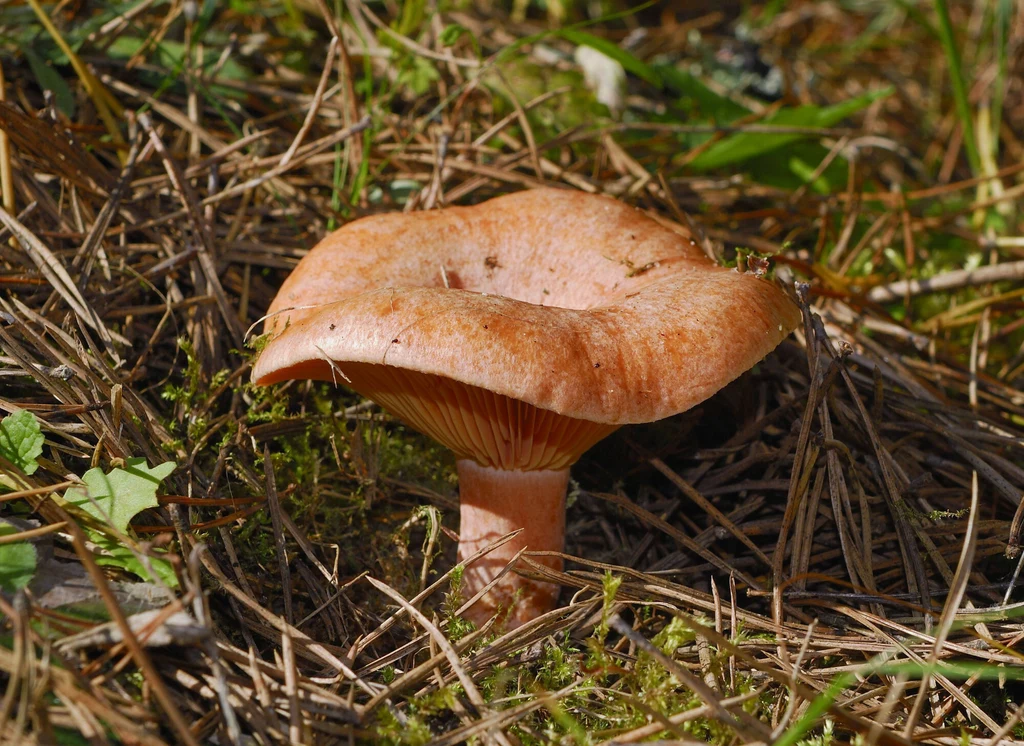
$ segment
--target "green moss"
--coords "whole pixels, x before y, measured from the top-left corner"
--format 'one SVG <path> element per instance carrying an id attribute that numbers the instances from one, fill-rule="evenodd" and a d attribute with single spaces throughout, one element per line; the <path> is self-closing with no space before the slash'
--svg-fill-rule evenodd
<path id="1" fill-rule="evenodd" d="M 182 337 L 177 340 L 178 347 L 185 356 L 186 363 L 182 384 L 167 384 L 161 394 L 163 399 L 177 404 L 187 409 L 192 407 L 203 389 L 202 370 L 192 342 L 186 338 Z"/>
<path id="2" fill-rule="evenodd" d="M 476 629 L 475 625 L 470 621 L 456 614 L 457 609 L 463 604 L 462 583 L 465 566 L 458 564 L 452 571 L 449 577 L 449 589 L 446 593 L 442 606 L 442 612 L 447 622 L 447 636 L 454 641 L 458 641 Z"/>
<path id="3" fill-rule="evenodd" d="M 434 737 L 430 724 L 432 720 L 445 720 L 451 717 L 457 700 L 464 695 L 460 685 L 454 684 L 434 691 L 427 695 L 409 700 L 401 710 L 382 708 L 378 713 L 375 728 L 379 743 L 388 744 L 416 746 L 427 743 Z"/>
<path id="4" fill-rule="evenodd" d="M 589 653 L 587 660 L 587 669 L 592 670 L 596 669 L 602 671 L 612 666 L 612 662 L 608 654 L 605 643 L 609 630 L 608 624 L 617 592 L 622 582 L 622 577 L 614 575 L 607 570 L 602 580 L 603 588 L 603 596 L 602 619 L 587 642 Z"/>
<path id="5" fill-rule="evenodd" d="M 834 722 L 830 719 L 825 719 L 819 734 L 798 741 L 798 746 L 831 746 L 834 742 Z"/>
<path id="6" fill-rule="evenodd" d="M 233 533 L 233 542 L 238 553 L 239 559 L 244 569 L 259 576 L 263 574 L 264 568 L 271 567 L 276 561 L 276 545 L 270 526 L 269 515 L 264 511 L 259 511 L 246 520 L 240 529 Z"/>
<path id="7" fill-rule="evenodd" d="M 421 719 L 415 715 L 404 715 L 400 718 L 389 708 L 381 708 L 378 715 L 376 725 L 374 729 L 378 737 L 378 743 L 388 746 L 421 746 L 429 742 L 432 738 L 432 733 L 428 725 Z"/>
<path id="8" fill-rule="evenodd" d="M 455 470 L 454 457 L 449 450 L 432 440 L 401 424 L 395 424 L 385 428 L 379 426 L 377 432 L 368 429 L 365 436 L 368 441 L 375 436 L 380 472 L 427 486 L 433 490 L 445 494 L 451 493 L 458 480 Z"/>
<path id="9" fill-rule="evenodd" d="M 251 402 L 250 406 L 246 414 L 246 421 L 250 424 L 277 422 L 285 419 L 289 416 L 288 399 L 280 395 L 275 387 L 260 386 L 251 383 L 247 383 L 241 388 Z"/>
<path id="10" fill-rule="evenodd" d="M 563 688 L 569 684 L 581 674 L 581 658 L 579 654 L 573 652 L 567 634 L 561 646 L 549 646 L 544 650 L 536 680 L 545 690 L 555 690 Z"/>
<path id="11" fill-rule="evenodd" d="M 517 722 L 511 729 L 523 744 L 544 744 L 554 742 L 580 744 L 603 741 L 621 732 L 650 724 L 654 712 L 666 718 L 702 706 L 700 698 L 681 684 L 660 662 L 641 652 L 632 663 L 605 644 L 606 628 L 598 624 L 590 640 L 578 642 L 565 635 L 545 646 L 538 659 L 527 665 L 518 665 L 511 657 L 508 663 L 497 667 L 480 682 L 481 691 L 488 702 L 515 702 L 571 687 L 568 694 Z M 683 621 L 674 618 L 660 624 L 657 616 L 649 612 L 644 615 L 644 634 L 667 655 L 674 655 L 677 648 L 695 642 L 696 632 Z M 652 739 L 676 739 L 680 730 L 711 744 L 726 744 L 732 742 L 733 734 L 714 720 L 698 718 L 681 725 L 675 732 L 668 730 L 651 735 Z M 761 697 L 748 700 L 743 707 L 756 716 L 773 705 L 773 692 L 766 690 Z M 723 692 L 727 696 L 751 693 L 756 689 L 753 678 L 738 675 L 731 691 Z M 605 578 L 605 601 L 610 606 L 614 601 L 618 587 L 617 578 L 610 575 Z M 714 651 L 713 665 L 724 667 L 727 654 Z"/>

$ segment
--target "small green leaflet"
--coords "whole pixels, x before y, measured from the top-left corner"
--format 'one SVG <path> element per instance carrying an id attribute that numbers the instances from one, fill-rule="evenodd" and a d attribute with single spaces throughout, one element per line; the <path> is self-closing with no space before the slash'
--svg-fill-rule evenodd
<path id="1" fill-rule="evenodd" d="M 177 465 L 169 461 L 150 468 L 144 458 L 129 458 L 123 468 L 115 468 L 106 474 L 98 468 L 89 469 L 83 477 L 84 487 L 69 488 L 64 500 L 124 534 L 128 533 L 129 522 L 141 511 L 158 506 L 156 492 L 161 482 L 172 473 Z M 103 551 L 95 557 L 98 564 L 120 568 L 147 580 L 154 580 L 143 563 L 131 549 L 112 536 L 100 530 L 86 528 L 88 538 Z M 149 564 L 155 574 L 169 586 L 177 587 L 177 579 L 170 563 L 162 557 L 165 552 L 153 550 L 149 554 Z"/>
<path id="2" fill-rule="evenodd" d="M 28 541 L 19 541 L 14 543 L 0 544 L 0 589 L 12 593 L 28 584 L 35 572 L 37 563 L 37 555 L 35 547 Z M 0 537 L 19 533 L 19 529 L 8 523 L 0 521 Z"/>
<path id="3" fill-rule="evenodd" d="M 111 537 L 94 530 L 87 530 L 88 538 L 104 552 L 95 556 L 98 565 L 115 567 L 131 572 L 144 580 L 152 582 L 154 572 L 164 584 L 171 588 L 178 587 L 178 579 L 171 564 L 166 558 L 166 552 L 151 548 L 147 554 L 146 564 L 128 547 Z M 148 572 L 147 565 L 152 568 L 153 573 Z"/>
<path id="4" fill-rule="evenodd" d="M 480 57 L 480 49 L 479 44 L 476 38 L 468 28 L 458 24 L 451 24 L 444 28 L 437 38 L 444 47 L 450 47 L 454 45 L 464 36 L 468 38 L 475 54 Z"/>
<path id="5" fill-rule="evenodd" d="M 38 468 L 37 459 L 42 453 L 45 438 L 33 413 L 27 410 L 22 410 L 0 419 L 0 455 L 20 469 L 27 475 L 33 474 Z"/>
<path id="6" fill-rule="evenodd" d="M 62 76 L 30 47 L 24 47 L 20 50 L 25 56 L 40 88 L 44 90 L 49 90 L 54 94 L 54 98 L 58 108 L 69 118 L 73 118 L 75 113 L 75 97 Z"/>
<path id="7" fill-rule="evenodd" d="M 446 47 L 451 47 L 464 35 L 470 34 L 469 30 L 465 27 L 459 24 L 450 24 L 442 30 L 438 37 L 439 42 Z"/>
<path id="8" fill-rule="evenodd" d="M 161 481 L 171 474 L 176 465 L 172 462 L 165 462 L 153 468 L 148 467 L 144 458 L 128 459 L 124 468 L 114 468 L 108 475 L 98 468 L 89 469 L 82 478 L 87 488 L 77 487 L 70 488 L 65 495 L 65 500 L 102 521 L 111 525 L 122 533 L 126 533 L 131 519 L 143 510 L 158 506 L 156 491 Z"/>

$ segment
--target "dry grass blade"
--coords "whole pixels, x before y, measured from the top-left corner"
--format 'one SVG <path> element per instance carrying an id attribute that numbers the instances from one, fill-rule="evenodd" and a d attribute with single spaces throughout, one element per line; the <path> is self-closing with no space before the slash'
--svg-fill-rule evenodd
<path id="1" fill-rule="evenodd" d="M 110 137 L 117 143 L 123 143 L 117 120 L 123 112 L 120 102 L 109 93 L 91 71 L 87 68 L 78 55 L 64 39 L 37 0 L 28 0 L 29 4 L 43 26 L 68 58 L 93 101 Z"/>
<path id="2" fill-rule="evenodd" d="M 0 126 L 11 144 L 21 153 L 30 155 L 42 163 L 63 174 L 76 186 L 101 194 L 109 192 L 114 186 L 113 181 L 105 167 L 90 153 L 74 143 L 54 124 L 34 118 L 22 112 L 6 101 L 0 99 Z M 9 191 L 5 188 L 4 193 L 13 195 L 13 187 Z"/>
<path id="3" fill-rule="evenodd" d="M 691 538 L 675 527 L 637 506 L 627 499 L 614 494 L 600 493 L 596 496 L 615 504 L 627 511 L 643 517 L 644 521 L 664 532 L 680 543 L 685 548 L 701 557 L 725 572 L 733 574 L 751 588 L 760 589 L 760 584 L 755 580 L 741 571 L 730 566 L 728 562 L 698 544 Z"/>
<path id="4" fill-rule="evenodd" d="M 10 213 L 15 210 L 12 162 L 10 143 L 10 138 L 8 132 L 10 125 L 0 126 L 0 196 L 3 208 Z M 2 61 L 0 61 L 0 110 L 6 113 L 6 84 Z"/>
<path id="5" fill-rule="evenodd" d="M 938 662 L 939 656 L 956 620 L 956 614 L 964 597 L 971 572 L 976 551 L 979 499 L 978 476 L 974 471 L 971 478 L 971 502 L 969 510 L 967 530 L 964 537 L 962 550 L 955 575 L 941 615 L 938 622 L 933 649 L 928 659 L 928 663 L 933 666 Z M 926 672 L 920 686 L 903 735 L 908 737 L 912 736 L 922 709 L 928 696 L 931 682 L 929 674 Z"/>
<path id="6" fill-rule="evenodd" d="M 98 333 L 104 341 L 109 344 L 115 341 L 125 345 L 128 341 L 123 337 L 108 330 L 94 309 L 90 307 L 72 278 L 63 265 L 41 240 L 5 210 L 0 207 L 0 221 L 21 244 L 25 252 L 40 271 L 47 279 L 55 291 L 59 293 L 82 321 Z"/>
<path id="7" fill-rule="evenodd" d="M 266 480 L 267 502 L 272 521 L 277 557 L 284 595 L 285 619 L 290 626 L 294 623 L 292 592 L 289 564 L 287 557 L 280 504 L 269 446 L 264 446 L 264 471 Z"/>
<path id="8" fill-rule="evenodd" d="M 427 631 L 433 641 L 441 649 L 459 680 L 462 684 L 471 702 L 483 712 L 486 708 L 485 703 L 473 681 L 464 670 L 457 653 L 445 637 L 430 620 L 393 589 L 381 582 L 367 575 L 366 581 L 397 603 L 419 624 Z"/>
<path id="9" fill-rule="evenodd" d="M 196 198 L 190 186 L 174 163 L 153 127 L 149 116 L 144 114 L 139 117 L 139 121 L 148 136 L 153 147 L 160 156 L 173 186 L 189 217 L 194 238 L 199 242 L 198 258 L 206 280 L 216 300 L 226 327 L 229 331 L 236 348 L 244 345 L 244 329 L 235 312 L 228 301 L 212 259 L 212 250 L 209 226 L 199 212 Z"/>
<path id="10" fill-rule="evenodd" d="M 476 708 L 478 717 L 488 715 L 488 708 L 475 683 L 463 667 L 458 654 L 444 635 L 428 618 L 389 586 L 367 575 L 366 580 L 375 588 L 379 590 L 401 606 L 420 625 L 428 632 L 432 641 L 440 648 L 463 688 L 471 704 Z M 508 746 L 509 742 L 506 736 L 499 731 L 492 731 L 487 735 L 497 743 Z"/>

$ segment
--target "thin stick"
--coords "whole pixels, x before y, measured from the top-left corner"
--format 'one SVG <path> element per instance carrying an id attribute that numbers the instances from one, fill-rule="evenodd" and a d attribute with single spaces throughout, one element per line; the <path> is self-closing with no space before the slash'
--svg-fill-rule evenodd
<path id="1" fill-rule="evenodd" d="M 324 95 L 337 52 L 339 40 L 337 36 L 333 36 L 330 41 L 322 73 L 313 97 L 310 107 L 302 124 L 291 144 L 281 159 L 278 167 L 286 167 L 294 156 L 310 129 L 322 104 Z"/>
<path id="2" fill-rule="evenodd" d="M 979 286 L 998 282 L 1024 280 L 1024 260 L 984 266 L 971 270 L 954 270 L 924 279 L 902 280 L 883 286 L 872 288 L 867 294 L 868 300 L 878 303 L 898 301 L 910 296 L 952 290 L 970 286 Z"/>
<path id="3" fill-rule="evenodd" d="M 33 529 L 25 530 L 17 533 L 5 535 L 0 535 L 0 545 L 10 544 L 33 539 L 63 530 L 66 526 L 66 522 L 57 522 L 59 523 L 50 524 Z"/>

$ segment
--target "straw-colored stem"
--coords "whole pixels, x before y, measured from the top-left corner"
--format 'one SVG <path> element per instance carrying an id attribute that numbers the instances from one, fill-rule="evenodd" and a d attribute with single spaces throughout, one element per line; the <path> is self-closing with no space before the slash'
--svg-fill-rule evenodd
<path id="1" fill-rule="evenodd" d="M 11 164 L 11 157 L 9 139 L 6 131 L 0 129 L 0 197 L 3 207 L 8 213 L 15 214 L 15 205 Z M 0 62 L 0 101 L 6 100 L 6 84 L 2 64 Z"/>

